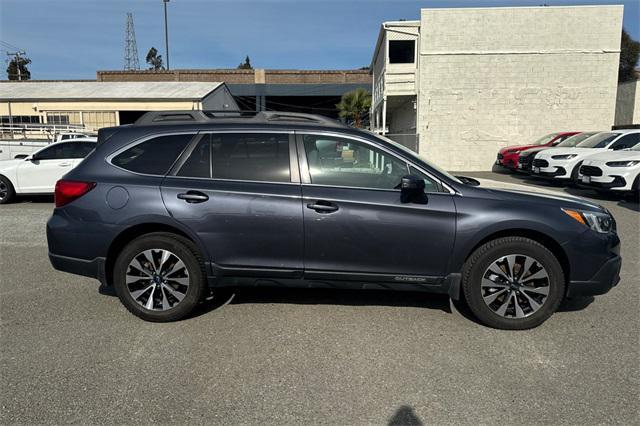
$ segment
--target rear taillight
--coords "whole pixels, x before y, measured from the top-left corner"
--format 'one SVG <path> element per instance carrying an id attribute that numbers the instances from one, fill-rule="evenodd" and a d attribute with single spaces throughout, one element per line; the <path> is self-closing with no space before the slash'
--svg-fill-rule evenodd
<path id="1" fill-rule="evenodd" d="M 61 207 L 84 195 L 96 186 L 96 182 L 89 182 L 66 180 L 60 180 L 56 182 L 55 191 L 55 207 Z"/>

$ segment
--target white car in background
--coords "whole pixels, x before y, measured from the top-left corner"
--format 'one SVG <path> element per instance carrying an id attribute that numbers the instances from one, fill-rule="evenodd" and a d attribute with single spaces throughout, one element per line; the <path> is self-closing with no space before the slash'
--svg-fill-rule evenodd
<path id="1" fill-rule="evenodd" d="M 617 191 L 640 191 L 640 142 L 632 148 L 618 151 L 608 151 L 591 156 L 584 160 L 579 170 L 578 182 L 583 186 L 587 186 L 596 189 L 605 189 Z"/>
<path id="2" fill-rule="evenodd" d="M 17 194 L 50 194 L 54 192 L 56 182 L 78 164 L 95 148 L 97 138 L 81 138 L 68 141 L 54 143 L 47 146 L 22 159 L 0 161 L 0 204 L 11 203 Z"/>
<path id="3" fill-rule="evenodd" d="M 537 153 L 532 163 L 532 175 L 537 176 L 557 179 L 571 182 L 577 180 L 580 166 L 585 159 L 590 156 L 601 152 L 614 151 L 630 148 L 636 145 L 640 139 L 640 129 L 631 129 L 629 130 L 617 130 L 598 133 L 586 139 L 575 147 L 569 148 L 556 148 L 542 151 Z"/>

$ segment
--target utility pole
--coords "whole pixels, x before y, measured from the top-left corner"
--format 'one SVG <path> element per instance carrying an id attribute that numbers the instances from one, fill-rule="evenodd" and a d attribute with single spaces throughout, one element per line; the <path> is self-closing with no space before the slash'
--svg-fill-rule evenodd
<path id="1" fill-rule="evenodd" d="M 21 63 L 21 55 L 26 55 L 26 52 L 22 51 L 18 51 L 14 53 L 7 53 L 8 56 L 13 56 L 14 58 L 13 60 L 15 61 L 16 65 L 18 80 L 19 81 L 23 80 L 22 79 L 21 71 L 20 67 Z"/>
<path id="2" fill-rule="evenodd" d="M 125 59 L 124 70 L 139 70 L 139 60 L 132 14 L 131 12 L 128 12 L 126 22 L 125 49 Z"/>
<path id="3" fill-rule="evenodd" d="M 164 15 L 165 35 L 166 65 L 166 69 L 169 70 L 170 69 L 169 56 L 169 48 L 168 35 L 167 4 L 170 0 L 163 0 L 164 10 Z"/>

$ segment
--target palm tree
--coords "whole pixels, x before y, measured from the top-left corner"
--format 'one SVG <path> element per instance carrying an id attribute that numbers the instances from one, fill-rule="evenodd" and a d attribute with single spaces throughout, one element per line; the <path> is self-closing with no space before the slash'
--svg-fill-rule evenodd
<path id="1" fill-rule="evenodd" d="M 371 95 L 365 89 L 359 88 L 357 89 L 346 93 L 342 95 L 341 100 L 336 106 L 340 117 L 347 120 L 353 120 L 355 127 L 362 127 L 363 117 L 369 112 L 371 105 Z"/>

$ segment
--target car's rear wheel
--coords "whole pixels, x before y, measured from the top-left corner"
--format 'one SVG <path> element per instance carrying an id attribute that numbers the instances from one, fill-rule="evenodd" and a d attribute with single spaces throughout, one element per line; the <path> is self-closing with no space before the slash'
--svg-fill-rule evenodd
<path id="1" fill-rule="evenodd" d="M 463 270 L 463 289 L 465 298 L 470 309 L 483 324 L 499 329 L 526 329 L 536 327 L 547 319 L 556 311 L 562 300 L 565 288 L 563 269 L 555 256 L 547 248 L 535 241 L 524 237 L 504 237 L 486 243 L 478 248 L 468 259 Z"/>
<path id="2" fill-rule="evenodd" d="M 0 204 L 7 204 L 13 202 L 15 195 L 15 191 L 13 186 L 9 180 L 5 176 L 0 176 Z"/>
<path id="3" fill-rule="evenodd" d="M 165 233 L 153 233 L 135 239 L 124 248 L 114 264 L 114 287 L 121 301 L 128 310 L 137 316 L 149 321 L 162 322 L 179 320 L 189 314 L 207 294 L 207 285 L 204 264 L 195 246 L 185 238 Z"/>

